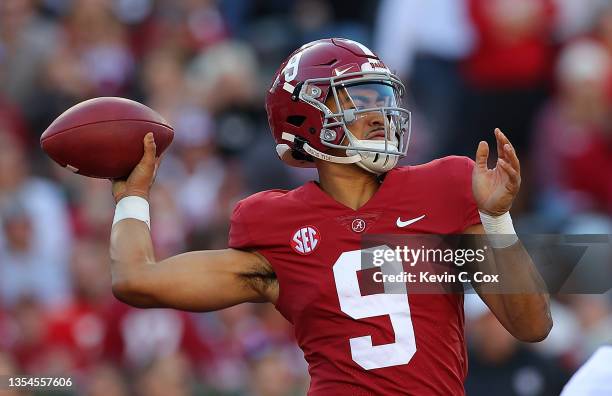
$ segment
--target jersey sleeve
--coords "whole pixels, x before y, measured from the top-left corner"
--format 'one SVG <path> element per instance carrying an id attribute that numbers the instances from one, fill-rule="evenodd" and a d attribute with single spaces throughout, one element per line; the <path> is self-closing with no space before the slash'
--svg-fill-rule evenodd
<path id="1" fill-rule="evenodd" d="M 455 178 L 458 184 L 456 187 L 459 194 L 459 199 L 463 204 L 464 209 L 463 230 L 473 225 L 480 224 L 481 222 L 476 202 L 473 195 L 472 186 L 472 174 L 475 164 L 473 160 L 467 157 L 457 157 L 457 166 L 453 168 L 456 173 Z"/>
<path id="2" fill-rule="evenodd" d="M 228 242 L 228 247 L 236 249 L 247 250 L 256 250 L 260 253 L 277 245 L 276 234 L 278 226 L 278 217 L 274 217 L 278 210 L 278 204 L 276 198 L 282 197 L 283 191 L 279 190 L 269 190 L 254 194 L 238 202 L 235 207 L 230 219 L 230 226 Z"/>
<path id="3" fill-rule="evenodd" d="M 248 219 L 245 213 L 244 206 L 244 202 L 240 201 L 236 205 L 233 211 L 230 222 L 230 226 L 228 243 L 228 247 L 236 249 L 247 250 L 255 249 L 255 244 L 250 234 L 249 229 Z"/>

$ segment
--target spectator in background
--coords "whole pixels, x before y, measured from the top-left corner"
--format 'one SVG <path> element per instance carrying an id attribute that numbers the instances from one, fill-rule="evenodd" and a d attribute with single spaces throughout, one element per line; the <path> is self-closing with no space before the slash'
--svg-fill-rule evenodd
<path id="1" fill-rule="evenodd" d="M 9 311 L 8 321 L 9 333 L 9 342 L 8 349 L 23 373 L 37 373 L 39 374 L 48 373 L 50 357 L 52 352 L 53 345 L 46 344 L 47 328 L 47 312 L 36 300 L 26 297 L 22 297 L 18 302 L 14 303 Z"/>
<path id="2" fill-rule="evenodd" d="M 255 314 L 255 304 L 246 304 L 226 309 L 201 318 L 202 327 L 207 329 L 211 333 L 208 337 L 211 343 L 215 357 L 214 366 L 209 369 L 208 376 L 215 379 L 214 386 L 217 391 L 232 393 L 245 389 L 248 385 L 248 369 L 244 359 L 249 355 L 249 351 L 267 343 L 269 340 L 262 328 L 262 324 Z"/>
<path id="3" fill-rule="evenodd" d="M 223 212 L 219 212 L 218 208 L 221 191 L 227 176 L 227 171 L 222 160 L 217 154 L 211 130 L 206 126 L 191 129 L 188 134 L 177 134 L 174 143 L 173 151 L 177 156 L 169 159 L 167 167 L 161 166 L 159 172 L 159 179 L 164 186 L 168 186 L 174 193 L 181 220 L 187 231 L 187 235 L 192 235 L 199 231 L 201 227 L 209 227 L 216 223 Z"/>
<path id="4" fill-rule="evenodd" d="M 67 303 L 63 304 L 49 314 L 47 328 L 47 343 L 63 348 L 66 353 L 74 363 L 75 375 L 86 371 L 103 358 L 106 336 L 108 332 L 108 311 L 112 302 L 112 296 L 109 291 L 110 283 L 110 277 L 107 270 L 108 254 L 107 247 L 99 241 L 93 240 L 78 240 L 74 246 L 70 269 L 71 274 L 72 298 Z"/>
<path id="5" fill-rule="evenodd" d="M 36 91 L 39 81 L 38 77 L 42 70 L 46 59 L 54 52 L 58 42 L 60 32 L 56 24 L 42 18 L 36 11 L 34 0 L 1 0 L 0 5 L 0 89 L 12 102 L 27 108 L 27 99 Z"/>
<path id="6" fill-rule="evenodd" d="M 216 0 L 197 0 L 184 2 L 178 7 L 183 7 L 185 16 L 187 21 L 189 44 L 196 52 L 207 47 L 228 39 L 226 24 L 218 8 L 220 1 Z"/>
<path id="7" fill-rule="evenodd" d="M 53 306 L 66 299 L 69 293 L 67 274 L 67 262 L 70 250 L 71 234 L 66 207 L 58 187 L 51 182 L 30 175 L 25 152 L 12 135 L 0 130 L 0 298 L 3 304 L 12 305 L 23 296 L 31 296 L 47 306 Z"/>
<path id="8" fill-rule="evenodd" d="M 459 65 L 469 54 L 473 47 L 474 33 L 468 13 L 467 0 L 429 0 L 424 2 L 416 0 L 385 0 L 380 3 L 374 34 L 374 47 L 390 68 L 403 78 L 414 98 L 415 104 L 425 118 L 425 129 L 430 133 L 415 133 L 413 139 L 417 142 L 428 137 L 431 141 L 432 150 L 424 157 L 422 148 L 414 147 L 411 136 L 411 156 L 419 156 L 423 161 L 451 152 L 450 137 L 457 133 L 458 116 L 457 112 L 463 89 Z"/>
<path id="9" fill-rule="evenodd" d="M 112 218 L 103 211 L 113 208 L 104 197 L 102 190 L 108 187 L 108 181 L 99 179 L 85 178 L 72 174 L 64 173 L 64 177 L 74 183 L 73 188 L 74 188 L 71 206 L 72 215 L 76 233 L 79 238 L 101 238 L 107 231 L 110 224 L 112 224 Z M 56 167 L 58 171 L 65 171 Z"/>
<path id="10" fill-rule="evenodd" d="M 102 363 L 95 366 L 89 373 L 89 378 L 86 380 L 84 396 L 127 396 L 131 394 L 125 381 L 121 373 L 118 368 L 110 364 L 106 364 Z"/>
<path id="11" fill-rule="evenodd" d="M 130 48 L 126 28 L 120 23 L 111 7 L 112 1 L 77 1 L 62 17 L 62 33 L 54 41 L 54 49 L 45 60 L 45 69 L 40 74 L 40 89 L 30 92 L 27 98 L 26 114 L 34 133 L 37 139 L 57 115 L 78 102 L 96 96 L 127 96 L 132 88 L 132 76 L 135 60 Z"/>
<path id="12" fill-rule="evenodd" d="M 58 274 L 56 270 L 45 265 L 44 258 L 39 252 L 34 252 L 33 241 L 32 220 L 18 202 L 14 201 L 5 205 L 0 216 L 0 224 L 5 240 L 4 252 L 0 252 L 0 273 L 3 302 L 12 305 L 20 298 L 27 295 L 34 295 L 42 301 L 58 303 L 58 299 L 66 297 L 64 280 L 62 274 Z M 40 276 L 44 272 L 51 277 Z"/>
<path id="13" fill-rule="evenodd" d="M 189 228 L 183 216 L 173 193 L 173 184 L 160 182 L 156 187 L 154 192 L 151 196 L 151 205 L 155 208 L 158 213 L 152 215 L 152 221 L 157 226 L 152 232 L 152 238 L 155 245 L 157 254 L 161 257 L 169 257 L 185 250 L 189 240 Z"/>
<path id="14" fill-rule="evenodd" d="M 188 396 L 193 394 L 194 382 L 192 376 L 192 369 L 188 360 L 182 354 L 171 354 L 164 356 L 160 356 L 154 359 L 151 364 L 144 368 L 137 379 L 136 384 L 136 394 L 140 396 Z"/>
<path id="15" fill-rule="evenodd" d="M 542 110 L 539 115 L 535 130 L 534 142 L 532 146 L 536 177 L 534 185 L 538 186 L 538 207 L 549 228 L 559 227 L 572 215 L 582 212 L 597 211 L 608 214 L 612 213 L 612 124 L 610 108 L 611 96 L 612 59 L 604 46 L 593 40 L 581 40 L 568 45 L 561 53 L 557 66 L 558 89 L 556 94 Z"/>
<path id="16" fill-rule="evenodd" d="M 94 95 L 94 89 L 87 75 L 87 71 L 81 63 L 75 50 L 62 41 L 58 43 L 56 51 L 48 58 L 44 68 L 39 77 L 39 83 L 36 92 L 32 92 L 28 100 L 28 106 L 23 108 L 25 115 L 31 128 L 30 133 L 32 137 L 37 139 L 56 117 L 68 108 L 83 100 L 90 98 Z"/>
<path id="17" fill-rule="evenodd" d="M 16 364 L 10 355 L 5 353 L 0 350 L 0 376 L 12 376 L 20 374 Z M 0 396 L 30 396 L 32 393 L 20 390 L 16 390 L 0 389 Z"/>
<path id="18" fill-rule="evenodd" d="M 178 44 L 193 54 L 210 46 L 223 41 L 228 38 L 226 24 L 220 12 L 219 7 L 219 0 L 192 0 L 184 1 L 162 0 L 158 2 L 159 13 L 157 14 L 161 19 L 165 19 L 166 24 L 171 24 L 171 30 L 174 30 L 178 37 Z"/>
<path id="19" fill-rule="evenodd" d="M 306 368 L 302 353 L 295 345 L 292 338 L 292 326 L 271 306 L 261 306 L 254 304 L 244 304 L 200 317 L 200 326 L 208 331 L 207 339 L 213 347 L 214 363 L 207 372 L 207 377 L 214 378 L 215 388 L 220 392 L 234 393 L 250 388 L 250 376 L 255 375 L 253 366 L 245 364 L 245 360 L 254 363 L 268 354 L 276 356 L 271 360 L 276 361 L 280 359 L 286 368 L 284 375 L 297 381 Z M 277 384 L 284 389 L 291 384 Z M 274 383 L 268 386 L 275 387 Z"/>
<path id="20" fill-rule="evenodd" d="M 188 71 L 188 81 L 197 86 L 204 105 L 213 114 L 215 125 L 215 140 L 220 152 L 237 167 L 227 169 L 239 173 L 225 179 L 234 181 L 236 193 L 242 195 L 247 191 L 253 192 L 273 188 L 286 188 L 294 186 L 292 179 L 297 179 L 303 172 L 293 172 L 278 161 L 275 149 L 271 143 L 267 120 L 261 101 L 266 88 L 260 81 L 260 64 L 255 53 L 246 43 L 229 41 L 211 48 L 194 59 Z M 224 219 L 228 218 L 231 206 L 235 201 L 235 195 L 234 199 L 226 200 L 223 209 Z M 246 185 L 237 186 L 235 182 L 242 179 Z M 224 194 L 227 199 L 229 194 Z"/>
<path id="21" fill-rule="evenodd" d="M 166 154 L 165 160 L 159 171 L 159 182 L 156 204 L 168 209 L 160 214 L 156 220 L 164 223 L 165 227 L 155 232 L 154 238 L 166 252 L 161 252 L 162 256 L 174 254 L 183 244 L 179 239 L 186 240 L 204 221 L 209 222 L 214 216 L 214 204 L 224 177 L 223 163 L 217 158 L 213 135 L 213 121 L 209 113 L 202 104 L 196 84 L 187 84 L 184 72 L 187 64 L 178 50 L 164 49 L 149 54 L 144 60 L 142 89 L 146 96 L 148 105 L 158 110 L 175 129 L 175 141 Z M 181 193 L 178 198 L 171 194 L 179 189 Z M 190 191 L 186 198 L 185 191 Z"/>
<path id="22" fill-rule="evenodd" d="M 543 358 L 527 346 L 518 342 L 504 329 L 492 313 L 484 304 L 477 295 L 466 296 L 468 322 L 466 327 L 468 331 L 468 339 L 469 375 L 465 384 L 466 395 L 475 396 L 487 396 L 493 392 L 498 396 L 539 396 L 558 395 L 568 377 L 557 363 Z"/>
<path id="23" fill-rule="evenodd" d="M 604 45 L 608 51 L 612 54 L 612 3 L 606 0 L 601 0 L 600 5 L 596 10 L 596 15 L 593 20 L 595 21 L 593 28 L 595 38 L 599 40 Z"/>
<path id="24" fill-rule="evenodd" d="M 189 129 L 195 125 L 189 125 L 185 129 L 182 113 L 194 107 L 198 108 L 201 113 L 205 110 L 200 108 L 196 99 L 194 90 L 186 83 L 184 73 L 186 66 L 185 55 L 178 49 L 162 49 L 148 53 L 142 62 L 141 79 L 141 89 L 147 100 L 147 105 L 155 109 L 172 125 L 177 129 L 177 133 L 189 133 Z"/>
<path id="25" fill-rule="evenodd" d="M 473 147 L 497 126 L 508 134 L 518 152 L 523 152 L 528 142 L 534 115 L 545 96 L 554 53 L 551 42 L 555 19 L 553 0 L 469 0 L 470 15 L 476 31 L 476 43 L 474 51 L 466 60 L 463 69 L 464 77 L 467 83 L 468 93 L 462 102 L 461 119 L 462 131 L 456 134 L 453 147 L 460 153 L 470 155 Z"/>
<path id="26" fill-rule="evenodd" d="M 576 314 L 578 320 L 580 325 L 580 340 L 581 344 L 579 349 L 576 354 L 576 363 L 580 364 L 587 360 L 597 349 L 600 345 L 608 345 L 612 343 L 612 335 L 610 331 L 612 328 L 612 303 L 606 296 L 598 295 L 588 295 L 574 295 L 569 297 L 569 305 Z"/>
<path id="27" fill-rule="evenodd" d="M 192 86 L 202 105 L 214 115 L 218 115 L 229 108 L 238 108 L 247 110 L 251 107 L 258 104 L 257 100 L 261 95 L 259 84 L 259 64 L 254 52 L 249 46 L 242 42 L 234 41 L 227 41 L 203 51 L 194 58 L 187 71 L 187 82 Z"/>
<path id="28" fill-rule="evenodd" d="M 102 3 L 98 1 L 77 1 L 66 19 L 67 44 L 77 54 L 77 60 L 87 72 L 85 76 L 93 88 L 92 94 L 96 96 L 107 96 L 120 95 L 126 92 L 134 65 L 134 60 L 127 39 L 127 33 L 124 26 L 119 21 L 110 6 L 110 2 Z"/>
<path id="29" fill-rule="evenodd" d="M 368 31 L 364 22 L 370 18 L 362 18 L 368 11 L 372 9 L 372 2 L 375 6 L 376 1 L 353 0 L 353 1 L 340 0 L 333 2 L 322 0 L 296 0 L 293 7 L 291 14 L 293 21 L 293 25 L 296 30 L 297 37 L 296 38 L 298 42 L 308 42 L 327 37 L 348 37 L 368 45 L 369 41 Z"/>
<path id="30" fill-rule="evenodd" d="M 581 36 L 588 35 L 592 30 L 593 21 L 596 20 L 598 14 L 609 0 L 554 0 L 555 6 L 557 10 L 557 22 L 555 28 L 555 38 L 557 42 L 565 42 Z"/>
<path id="31" fill-rule="evenodd" d="M 211 356 L 211 349 L 205 341 L 204 333 L 198 332 L 193 316 L 184 312 L 162 309 L 143 310 L 130 307 L 118 302 L 114 301 L 107 317 L 107 331 L 105 339 L 105 357 L 110 361 L 122 367 L 136 370 L 141 369 L 157 359 L 180 353 L 186 357 L 195 370 L 201 373 L 210 362 Z"/>
<path id="32" fill-rule="evenodd" d="M 12 327 L 12 323 L 9 319 L 8 311 L 4 308 L 0 308 L 0 352 L 8 350 L 13 341 L 12 337 L 14 334 L 14 328 Z M 0 300 L 0 307 L 4 306 Z"/>
<path id="33" fill-rule="evenodd" d="M 291 361 L 286 356 L 282 354 L 282 350 L 271 348 L 257 356 L 250 359 L 250 378 L 247 395 L 250 396 L 289 396 L 301 394 L 305 394 L 307 390 L 306 386 L 300 389 L 292 375 L 290 368 Z"/>
<path id="34" fill-rule="evenodd" d="M 0 95 L 0 128 L 8 133 L 13 135 L 17 140 L 17 143 L 25 147 L 26 146 L 32 143 L 28 131 L 25 118 L 24 118 L 23 113 L 20 107 L 13 104 Z"/>
<path id="35" fill-rule="evenodd" d="M 229 31 L 233 37 L 245 39 L 252 33 L 253 25 L 263 20 L 267 22 L 271 19 L 274 19 L 274 23 L 282 23 L 282 18 L 289 14 L 296 0 L 268 0 L 264 1 L 256 0 L 223 0 L 219 5 L 228 26 Z M 272 41 L 279 37 L 271 37 Z"/>

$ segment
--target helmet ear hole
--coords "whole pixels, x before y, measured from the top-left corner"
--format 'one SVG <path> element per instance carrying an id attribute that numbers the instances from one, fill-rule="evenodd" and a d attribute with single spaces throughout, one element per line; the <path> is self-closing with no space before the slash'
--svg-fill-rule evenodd
<path id="1" fill-rule="evenodd" d="M 296 127 L 301 127 L 304 122 L 306 119 L 306 117 L 305 116 L 297 115 L 290 115 L 292 116 L 288 116 L 286 120 L 287 122 L 288 123 Z"/>

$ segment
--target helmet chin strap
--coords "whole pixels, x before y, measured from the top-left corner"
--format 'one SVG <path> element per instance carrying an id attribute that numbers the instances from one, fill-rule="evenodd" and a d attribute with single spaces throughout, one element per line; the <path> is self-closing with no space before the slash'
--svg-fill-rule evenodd
<path id="1" fill-rule="evenodd" d="M 321 160 L 342 164 L 355 164 L 367 171 L 376 174 L 382 174 L 394 168 L 400 158 L 396 155 L 364 151 L 354 148 L 347 147 L 346 152 L 347 156 L 337 156 L 324 153 L 314 148 L 307 143 L 304 143 L 303 148 L 305 152 L 312 156 Z M 385 141 L 375 140 L 360 140 L 348 134 L 351 146 L 380 149 L 385 149 Z M 295 136 L 283 131 L 282 138 L 293 143 Z M 397 145 L 395 142 L 387 143 L 387 149 L 397 150 Z"/>
<path id="2" fill-rule="evenodd" d="M 304 151 L 313 157 L 326 161 L 343 164 L 350 164 L 357 163 L 362 160 L 361 154 L 356 153 L 352 154 L 345 157 L 337 156 L 324 153 L 314 148 L 307 143 L 304 143 L 303 146 Z M 293 143 L 295 139 L 295 135 L 284 132 L 282 134 L 282 139 Z M 348 155 L 348 149 L 347 152 Z"/>
<path id="3" fill-rule="evenodd" d="M 316 158 L 327 161 L 335 163 L 344 164 L 352 164 L 357 163 L 358 165 L 361 160 L 362 162 L 362 157 L 359 153 L 351 154 L 346 157 L 336 156 L 324 153 L 311 147 L 308 143 L 303 144 L 303 148 L 307 153 Z M 348 149 L 346 153 L 348 154 Z"/>

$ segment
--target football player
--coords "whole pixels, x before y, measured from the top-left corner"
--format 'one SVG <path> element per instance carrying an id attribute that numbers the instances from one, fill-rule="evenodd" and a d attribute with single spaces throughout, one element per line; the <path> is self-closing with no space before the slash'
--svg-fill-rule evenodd
<path id="1" fill-rule="evenodd" d="M 149 209 L 147 201 L 157 165 L 153 135 L 144 137 L 145 155 L 126 181 L 114 181 L 112 190 L 117 204 L 110 242 L 114 294 L 121 300 L 137 307 L 167 307 L 192 311 L 214 311 L 245 302 L 270 302 L 294 325 L 296 338 L 308 362 L 311 379 L 309 395 L 353 395 L 425 394 L 462 395 L 467 366 L 464 335 L 463 296 L 459 294 L 408 294 L 406 286 L 391 294 L 385 292 L 361 295 L 358 279 L 361 237 L 366 234 L 505 234 L 510 238 L 495 246 L 495 258 L 511 264 L 513 277 L 523 283 L 535 283 L 531 261 L 516 236 L 508 212 L 520 186 L 520 163 L 508 138 L 496 129 L 498 159 L 495 169 L 487 169 L 488 147 L 484 141 L 479 144 L 475 162 L 465 157 L 446 157 L 420 166 L 396 167 L 398 160 L 406 154 L 410 132 L 410 112 L 400 106 L 404 87 L 375 54 L 360 43 L 344 39 L 325 39 L 306 44 L 294 52 L 279 68 L 266 97 L 266 110 L 279 157 L 290 165 L 316 167 L 320 178 L 291 191 L 274 190 L 257 193 L 237 203 L 232 216 L 228 250 L 190 252 L 159 261 L 155 258 L 149 228 Z M 520 340 L 534 342 L 544 339 L 552 326 L 547 295 L 534 287 L 534 293 L 482 294 L 483 299 L 508 331 Z"/>

